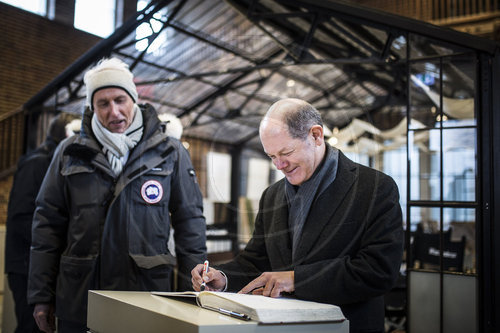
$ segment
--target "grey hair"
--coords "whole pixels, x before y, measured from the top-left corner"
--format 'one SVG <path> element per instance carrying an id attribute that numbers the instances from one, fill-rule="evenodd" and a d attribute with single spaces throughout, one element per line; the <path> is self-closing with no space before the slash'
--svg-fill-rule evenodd
<path id="1" fill-rule="evenodd" d="M 312 126 L 317 125 L 323 126 L 321 115 L 311 104 L 307 103 L 303 103 L 293 110 L 283 113 L 283 122 L 288 126 L 288 130 L 291 137 L 295 139 L 299 139 L 304 140 L 307 136 Z"/>

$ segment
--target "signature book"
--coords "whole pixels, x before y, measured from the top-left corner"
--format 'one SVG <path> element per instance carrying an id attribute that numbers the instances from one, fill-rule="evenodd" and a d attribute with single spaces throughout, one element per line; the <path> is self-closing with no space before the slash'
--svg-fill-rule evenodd
<path id="1" fill-rule="evenodd" d="M 199 292 L 187 291 L 185 292 L 152 292 L 153 295 L 175 298 L 188 299 L 194 300 L 198 306 L 240 319 L 245 320 L 253 320 L 265 324 L 291 323 L 314 322 L 340 322 L 346 319 L 341 311 L 340 307 L 330 304 L 307 301 L 285 297 L 273 298 L 260 295 L 241 294 L 226 292 L 217 292 L 205 291 Z"/>

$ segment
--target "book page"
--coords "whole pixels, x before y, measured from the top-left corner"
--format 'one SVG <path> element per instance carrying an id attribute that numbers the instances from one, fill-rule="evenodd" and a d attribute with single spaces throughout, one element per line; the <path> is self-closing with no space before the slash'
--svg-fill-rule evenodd
<path id="1" fill-rule="evenodd" d="M 203 292 L 198 295 L 200 304 L 206 306 L 213 308 L 222 308 L 242 313 L 248 315 L 252 319 L 264 323 L 283 323 L 300 322 L 323 321 L 342 321 L 346 319 L 339 307 L 334 305 L 307 301 L 284 297 L 274 298 L 258 295 L 239 294 L 224 292 Z"/>
<path id="2" fill-rule="evenodd" d="M 205 291 L 201 292 L 187 291 L 185 292 L 152 292 L 153 295 L 176 298 L 186 298 L 195 299 L 198 306 L 226 314 L 230 311 L 246 316 L 253 320 L 266 324 L 283 323 L 317 322 L 320 321 L 343 321 L 345 318 L 340 308 L 334 305 L 283 297 L 275 298 L 259 295 L 241 294 L 226 292 L 215 292 Z"/>
<path id="3" fill-rule="evenodd" d="M 161 292 L 157 291 L 159 292 L 151 292 L 151 294 L 159 296 L 170 297 L 186 297 L 195 298 L 198 296 L 199 292 L 192 291 L 178 292 Z"/>

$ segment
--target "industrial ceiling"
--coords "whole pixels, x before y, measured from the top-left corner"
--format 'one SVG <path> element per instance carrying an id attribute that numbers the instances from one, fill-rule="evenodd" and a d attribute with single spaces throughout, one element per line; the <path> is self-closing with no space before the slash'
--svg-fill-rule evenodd
<path id="1" fill-rule="evenodd" d="M 128 63 L 134 74 L 141 101 L 153 104 L 160 114 L 171 113 L 181 119 L 185 136 L 223 143 L 258 148 L 258 123 L 270 104 L 283 97 L 297 97 L 308 101 L 321 112 L 327 128 L 332 131 L 345 129 L 355 119 L 383 131 L 395 128 L 407 115 L 410 85 L 419 86 L 422 82 L 413 81 L 419 74 L 432 72 L 424 60 L 413 66 L 411 61 L 428 59 L 431 64 L 434 58 L 477 52 L 494 52 L 496 45 L 492 42 L 454 31 L 437 28 L 428 24 L 360 7 L 343 1 L 307 0 L 288 1 L 280 0 L 173 0 L 169 1 L 152 1 L 145 9 L 129 20 L 112 35 L 98 44 L 57 77 L 24 106 L 28 111 L 37 112 L 41 106 L 80 114 L 84 107 L 85 91 L 82 80 L 85 71 L 103 57 L 117 56 Z M 442 80 L 446 80 L 448 89 L 442 93 L 457 97 L 452 82 L 460 80 L 459 99 L 474 96 L 474 63 L 470 66 L 442 66 L 444 73 L 435 73 Z M 420 106 L 431 107 L 435 103 L 423 89 L 412 89 L 412 97 Z M 421 118 L 418 122 L 433 127 L 432 119 Z"/>

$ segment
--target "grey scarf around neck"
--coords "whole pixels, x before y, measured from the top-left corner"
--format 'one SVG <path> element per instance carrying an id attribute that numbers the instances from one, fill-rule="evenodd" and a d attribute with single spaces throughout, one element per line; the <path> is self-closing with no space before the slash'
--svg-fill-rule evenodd
<path id="1" fill-rule="evenodd" d="M 104 127 L 97 118 L 95 112 L 92 117 L 91 126 L 94 134 L 103 147 L 102 149 L 108 160 L 114 172 L 117 176 L 121 174 L 123 167 L 126 163 L 131 149 L 135 147 L 142 137 L 144 127 L 142 113 L 137 104 L 134 104 L 134 118 L 131 124 L 124 133 L 115 133 L 111 132 Z"/>
<path id="2" fill-rule="evenodd" d="M 324 159 L 311 178 L 298 187 L 291 184 L 285 179 L 285 191 L 289 210 L 288 215 L 288 221 L 292 243 L 292 258 L 295 259 L 295 254 L 303 227 L 308 216 L 311 207 L 313 203 L 335 179 L 337 171 L 339 151 L 326 143 L 326 151 Z"/>

